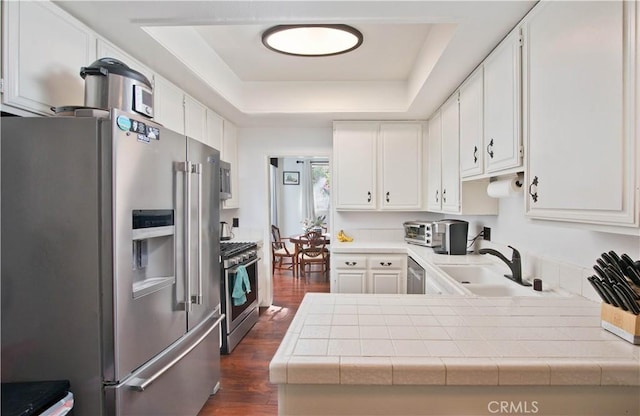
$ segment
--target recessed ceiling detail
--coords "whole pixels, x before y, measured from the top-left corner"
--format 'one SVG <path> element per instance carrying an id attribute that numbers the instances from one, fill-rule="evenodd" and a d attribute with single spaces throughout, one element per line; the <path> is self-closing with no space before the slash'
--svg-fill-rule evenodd
<path id="1" fill-rule="evenodd" d="M 279 53 L 304 57 L 318 57 L 338 55 L 355 50 L 363 43 L 363 37 L 361 32 L 350 26 L 341 24 L 337 25 L 307 24 L 305 25 L 280 25 L 272 27 L 263 33 L 262 42 L 267 48 Z"/>

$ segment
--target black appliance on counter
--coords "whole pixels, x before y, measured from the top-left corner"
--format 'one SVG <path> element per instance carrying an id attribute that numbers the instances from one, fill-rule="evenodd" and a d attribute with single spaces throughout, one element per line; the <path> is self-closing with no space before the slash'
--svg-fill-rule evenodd
<path id="1" fill-rule="evenodd" d="M 222 326 L 222 342 L 221 353 L 229 354 L 256 323 L 259 317 L 258 302 L 258 271 L 257 264 L 260 259 L 257 253 L 257 244 L 253 242 L 241 242 L 221 241 L 221 298 L 222 310 L 226 316 Z M 236 281 L 242 277 L 238 273 L 241 266 L 245 266 L 249 287 L 241 281 Z M 234 302 L 234 291 L 237 287 L 244 292 L 244 299 Z"/>
<path id="2" fill-rule="evenodd" d="M 467 255 L 467 249 L 468 221 L 449 219 L 445 219 L 435 222 L 435 233 L 441 235 L 441 247 L 434 247 L 434 252 L 439 254 L 456 255 Z"/>

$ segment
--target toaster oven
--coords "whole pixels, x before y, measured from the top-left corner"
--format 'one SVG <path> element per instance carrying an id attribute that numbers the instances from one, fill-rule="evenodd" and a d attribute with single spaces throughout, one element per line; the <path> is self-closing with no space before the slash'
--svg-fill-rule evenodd
<path id="1" fill-rule="evenodd" d="M 435 222 L 416 221 L 408 221 L 403 223 L 404 229 L 404 240 L 409 243 L 429 247 L 436 247 L 442 245 L 442 235 L 434 232 L 435 228 Z"/>

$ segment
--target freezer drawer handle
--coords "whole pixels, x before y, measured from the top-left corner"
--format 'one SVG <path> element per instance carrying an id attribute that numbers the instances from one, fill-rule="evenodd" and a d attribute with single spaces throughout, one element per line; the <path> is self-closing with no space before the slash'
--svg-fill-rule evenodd
<path id="1" fill-rule="evenodd" d="M 151 384 L 181 360 L 199 345 L 221 322 L 225 318 L 225 314 L 221 314 L 216 321 L 195 343 L 150 377 L 145 379 L 143 378 L 135 378 L 128 384 L 133 390 L 141 392 L 148 388 Z"/>

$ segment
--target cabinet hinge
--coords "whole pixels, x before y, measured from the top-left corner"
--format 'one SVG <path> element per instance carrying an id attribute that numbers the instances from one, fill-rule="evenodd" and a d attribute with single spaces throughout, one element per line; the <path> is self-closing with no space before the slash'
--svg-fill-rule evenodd
<path id="1" fill-rule="evenodd" d="M 4 92 L 4 79 L 0 79 L 0 94 L 4 94 L 5 90 Z"/>
<path id="2" fill-rule="evenodd" d="M 523 158 L 524 156 L 524 148 L 521 144 L 519 147 L 519 154 L 520 158 Z"/>
<path id="3" fill-rule="evenodd" d="M 523 36 L 521 32 L 518 37 L 518 43 L 519 47 L 522 47 L 523 45 Z"/>

